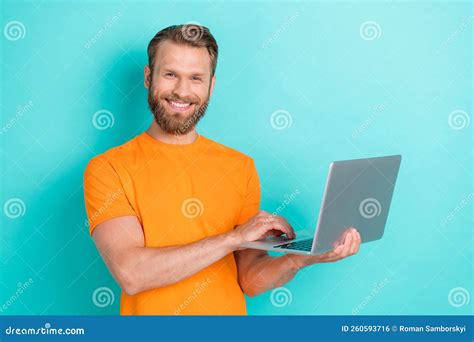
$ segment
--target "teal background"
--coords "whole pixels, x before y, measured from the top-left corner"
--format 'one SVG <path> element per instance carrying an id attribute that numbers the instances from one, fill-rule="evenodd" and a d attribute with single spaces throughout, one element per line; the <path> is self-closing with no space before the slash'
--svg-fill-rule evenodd
<path id="1" fill-rule="evenodd" d="M 12 219 L 2 211 L 0 247 L 0 306 L 5 314 L 118 314 L 120 291 L 98 254 L 88 232 L 82 194 L 82 174 L 88 159 L 145 131 L 151 121 L 143 85 L 143 67 L 146 62 L 146 46 L 155 33 L 168 25 L 193 21 L 209 27 L 220 45 L 216 87 L 208 112 L 198 128 L 199 133 L 251 155 L 256 160 L 262 187 L 262 209 L 274 212 L 297 189 L 299 193 L 281 212 L 298 230 L 315 226 L 329 161 L 402 153 L 403 158 L 384 239 L 363 245 L 357 255 L 336 263 L 322 264 L 302 270 L 285 288 L 291 299 L 282 306 L 272 304 L 272 291 L 247 300 L 249 314 L 473 314 L 473 309 L 472 122 L 462 129 L 453 129 L 447 117 L 455 110 L 461 110 L 472 120 L 472 29 L 474 22 L 471 2 L 277 2 L 224 2 L 1 1 L 1 28 L 14 19 L 25 26 L 24 38 L 12 41 L 1 33 L 1 208 L 12 198 L 20 198 L 24 205 L 23 215 Z M 93 305 L 92 294 L 99 287 L 109 287 L 116 297 L 106 308 Z M 101 131 L 93 126 L 93 114 L 103 108 L 113 113 L 114 125 Z M 274 129 L 270 116 L 277 110 L 288 111 L 292 123 L 283 129 Z M 381 27 L 375 40 L 364 40 L 359 28 L 366 21 L 374 21 Z M 462 287 L 463 306 L 452 305 L 447 298 L 451 290 Z M 31 278 L 31 286 L 16 296 L 19 286 Z"/>

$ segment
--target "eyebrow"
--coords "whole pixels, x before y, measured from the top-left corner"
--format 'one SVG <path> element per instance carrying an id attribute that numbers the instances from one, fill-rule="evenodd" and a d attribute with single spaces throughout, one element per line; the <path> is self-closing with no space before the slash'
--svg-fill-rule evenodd
<path id="1" fill-rule="evenodd" d="M 163 68 L 162 71 L 165 72 L 171 72 L 177 74 L 178 74 L 180 73 L 176 71 L 168 68 Z M 190 75 L 195 76 L 203 76 L 206 74 L 204 73 L 199 72 L 195 72 Z"/>

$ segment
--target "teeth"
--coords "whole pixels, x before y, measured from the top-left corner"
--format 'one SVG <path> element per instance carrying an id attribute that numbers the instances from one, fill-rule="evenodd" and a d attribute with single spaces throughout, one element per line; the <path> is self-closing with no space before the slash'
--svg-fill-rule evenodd
<path id="1" fill-rule="evenodd" d="M 191 104 L 189 103 L 180 103 L 172 101 L 169 102 L 173 105 L 172 106 L 180 108 L 184 108 L 189 106 Z"/>

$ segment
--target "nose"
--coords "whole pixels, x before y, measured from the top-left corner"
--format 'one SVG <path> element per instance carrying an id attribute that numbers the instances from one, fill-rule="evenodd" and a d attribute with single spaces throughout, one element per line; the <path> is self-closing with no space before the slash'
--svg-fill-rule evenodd
<path id="1" fill-rule="evenodd" d="M 182 79 L 178 80 L 173 91 L 173 93 L 177 96 L 181 98 L 185 98 L 189 96 L 190 95 L 190 91 L 188 82 L 185 80 Z"/>

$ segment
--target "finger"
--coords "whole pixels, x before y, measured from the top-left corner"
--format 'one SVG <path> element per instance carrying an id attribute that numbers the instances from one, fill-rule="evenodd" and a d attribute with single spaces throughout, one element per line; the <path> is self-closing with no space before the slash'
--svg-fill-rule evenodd
<path id="1" fill-rule="evenodd" d="M 261 210 L 253 217 L 258 218 L 265 217 L 269 215 L 270 215 L 267 211 Z"/>
<path id="2" fill-rule="evenodd" d="M 351 254 L 350 253 L 350 252 L 353 246 L 353 243 L 355 240 L 354 234 L 350 231 L 348 231 L 343 244 L 337 246 L 334 250 L 323 255 L 322 254 L 324 262 L 330 262 L 339 260 L 344 258 Z"/>
<path id="3" fill-rule="evenodd" d="M 278 221 L 289 229 L 291 233 L 291 238 L 296 238 L 296 235 L 293 228 L 285 218 L 281 216 L 276 216 L 276 220 L 278 220 Z"/>
<path id="4" fill-rule="evenodd" d="M 261 224 L 265 224 L 265 225 L 271 222 L 272 222 L 272 215 L 261 215 L 257 217 L 256 218 L 256 222 Z"/>
<path id="5" fill-rule="evenodd" d="M 260 235 L 260 236 L 264 236 L 267 232 L 273 230 L 277 230 L 288 235 L 290 234 L 290 231 L 284 226 L 275 222 L 270 222 L 272 223 L 262 223 L 259 225 Z"/>
<path id="6" fill-rule="evenodd" d="M 280 222 L 276 221 L 271 224 L 275 227 L 281 228 L 279 229 L 282 231 L 284 231 L 288 238 L 291 239 L 295 238 L 295 235 L 291 227 L 287 225 L 281 224 Z"/>
<path id="7" fill-rule="evenodd" d="M 338 241 L 339 244 L 342 245 L 346 242 L 346 240 L 352 229 L 352 227 L 350 227 L 344 231 L 341 235 Z"/>
<path id="8" fill-rule="evenodd" d="M 328 252 L 320 255 L 318 256 L 322 259 L 326 259 L 324 260 L 330 259 L 334 259 L 339 257 L 339 255 L 343 248 L 343 245 L 339 245 L 331 251 Z"/>
<path id="9" fill-rule="evenodd" d="M 292 227 L 284 220 L 283 221 L 281 217 L 275 216 L 269 216 L 271 217 L 264 218 L 263 221 L 265 225 L 268 225 L 274 227 L 283 227 L 283 231 L 290 239 L 294 239 L 296 236 Z"/>
<path id="10" fill-rule="evenodd" d="M 272 236 L 278 236 L 276 237 L 283 235 L 283 232 L 275 229 L 272 229 L 270 230 L 265 233 L 265 237 Z"/>
<path id="11" fill-rule="evenodd" d="M 340 260 L 344 249 L 344 245 L 342 244 L 341 244 L 337 246 L 331 251 L 320 255 L 318 256 L 321 258 L 321 262 L 330 262 Z"/>
<path id="12" fill-rule="evenodd" d="M 348 255 L 353 255 L 357 246 L 357 234 L 354 233 L 353 236 L 351 243 L 348 250 Z"/>
<path id="13" fill-rule="evenodd" d="M 344 240 L 343 248 L 340 254 L 341 258 L 343 258 L 349 255 L 351 249 L 353 238 L 354 240 L 352 232 L 351 234 L 350 232 L 346 237 L 345 242 Z"/>
<path id="14" fill-rule="evenodd" d="M 360 246 L 361 242 L 361 238 L 360 233 L 357 232 L 356 242 L 355 247 L 352 252 L 352 254 L 354 254 L 358 253 Z"/>
<path id="15" fill-rule="evenodd" d="M 254 216 L 255 218 L 256 219 L 257 219 L 268 216 L 269 215 L 265 210 L 261 210 L 257 213 L 258 214 Z"/>

